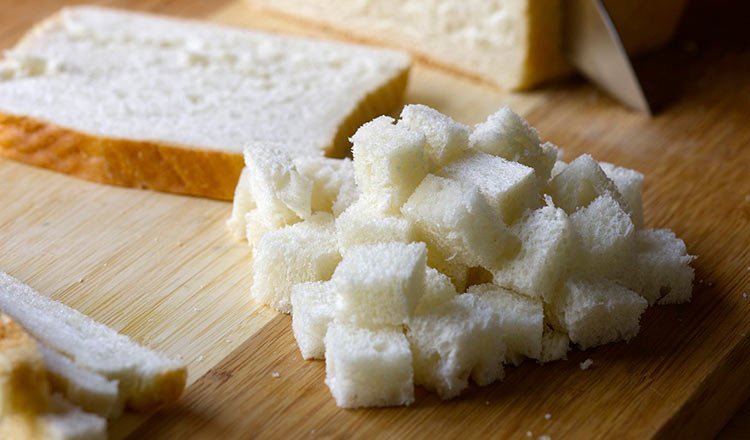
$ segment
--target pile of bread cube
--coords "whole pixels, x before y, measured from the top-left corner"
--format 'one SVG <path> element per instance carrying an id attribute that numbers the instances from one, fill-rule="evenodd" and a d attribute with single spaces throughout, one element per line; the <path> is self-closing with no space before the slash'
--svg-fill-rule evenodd
<path id="1" fill-rule="evenodd" d="M 237 188 L 230 227 L 254 247 L 252 298 L 292 316 L 293 332 L 304 359 L 326 359 L 326 382 L 339 407 L 407 405 L 414 401 L 414 385 L 425 387 L 447 400 L 467 389 L 470 379 L 482 386 L 503 378 L 503 364 L 518 364 L 528 357 L 542 363 L 564 358 L 572 343 L 582 349 L 633 338 L 638 333 L 640 317 L 648 305 L 689 302 L 694 274 L 684 243 L 668 229 L 644 229 L 641 196 L 643 174 L 582 156 L 566 164 L 554 144 L 542 143 L 538 132 L 506 106 L 472 129 L 424 105 L 407 105 L 397 121 L 385 115 L 363 125 L 352 138 L 354 160 L 290 154 L 287 146 L 256 142 L 245 148 L 246 166 Z"/>

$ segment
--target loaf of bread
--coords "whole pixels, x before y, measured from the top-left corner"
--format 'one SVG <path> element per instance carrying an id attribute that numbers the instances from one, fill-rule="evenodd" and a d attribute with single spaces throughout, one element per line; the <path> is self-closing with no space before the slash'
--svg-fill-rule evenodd
<path id="1" fill-rule="evenodd" d="M 41 294 L 7 274 L 0 271 L 0 310 L 15 319 L 31 336 L 49 349 L 57 352 L 59 356 L 46 351 L 45 360 L 49 359 L 53 388 L 57 388 L 82 406 L 93 407 L 106 403 L 96 411 L 109 416 L 116 415 L 121 407 L 117 400 L 122 399 L 129 408 L 142 411 L 147 411 L 176 400 L 184 390 L 187 373 L 184 364 L 135 343 L 125 336 L 73 309 Z M 108 381 L 117 381 L 118 396 L 111 396 Z M 84 374 L 79 370 L 87 370 L 88 374 Z"/>
<path id="2" fill-rule="evenodd" d="M 500 2 L 477 0 L 452 1 L 438 0 L 363 0 L 359 1 L 337 0 L 247 0 L 254 4 L 340 33 L 344 36 L 409 50 L 424 61 L 507 88 L 516 89 L 530 87 L 570 71 L 563 54 L 564 0 L 511 0 Z M 637 54 L 662 45 L 670 39 L 677 25 L 687 0 L 603 0 L 630 54 Z"/>
<path id="3" fill-rule="evenodd" d="M 236 199 L 231 221 L 245 217 L 246 235 L 255 252 L 253 297 L 292 316 L 293 331 L 304 359 L 326 358 L 326 381 L 338 405 L 345 407 L 404 405 L 413 401 L 413 385 L 420 385 L 447 399 L 458 395 L 469 386 L 469 379 L 482 386 L 503 378 L 505 364 L 517 365 L 527 358 L 543 363 L 564 359 L 573 344 L 581 349 L 634 338 L 640 329 L 640 318 L 648 305 L 686 302 L 691 296 L 693 273 L 684 243 L 668 230 L 642 229 L 642 173 L 599 162 L 585 154 L 566 164 L 556 146 L 541 141 L 540 134 L 510 108 L 503 108 L 471 129 L 423 105 L 406 105 L 399 120 L 382 116 L 362 126 L 352 138 L 354 158 L 315 166 L 283 154 L 276 144 L 250 144 L 242 198 Z M 345 193 L 348 207 L 335 213 L 334 202 Z M 348 187 L 345 178 L 354 182 L 356 189 Z"/>
<path id="4" fill-rule="evenodd" d="M 250 140 L 283 141 L 295 155 L 330 155 L 342 158 L 349 151 L 348 137 L 360 124 L 397 106 L 406 84 L 410 60 L 404 53 L 355 45 L 275 35 L 91 6 L 68 7 L 39 24 L 0 60 L 0 154 L 26 162 L 99 182 L 231 200 L 242 166 L 242 146 Z"/>

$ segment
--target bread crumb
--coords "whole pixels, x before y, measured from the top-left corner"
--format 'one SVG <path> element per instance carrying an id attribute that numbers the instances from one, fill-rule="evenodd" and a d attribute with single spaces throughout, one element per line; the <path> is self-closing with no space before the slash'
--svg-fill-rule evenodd
<path id="1" fill-rule="evenodd" d="M 748 295 L 746 292 L 742 294 L 743 298 L 747 298 L 748 296 Z"/>
<path id="2" fill-rule="evenodd" d="M 550 420 L 552 417 L 553 416 L 549 413 L 546 413 L 544 416 L 544 417 L 546 420 Z"/>
<path id="3" fill-rule="evenodd" d="M 531 431 L 527 431 L 526 434 L 527 437 L 531 437 L 533 436 L 533 432 Z"/>
<path id="4" fill-rule="evenodd" d="M 551 440 L 551 437 L 550 437 L 546 435 L 541 435 L 543 436 L 538 437 L 538 440 Z"/>
<path id="5" fill-rule="evenodd" d="M 196 362 L 200 362 L 203 361 L 204 357 L 205 356 L 201 355 L 196 359 Z"/>
<path id="6" fill-rule="evenodd" d="M 586 370 L 591 367 L 592 363 L 593 365 L 593 360 L 589 358 L 587 358 L 587 359 L 580 363 L 579 365 L 581 370 Z"/>
<path id="7" fill-rule="evenodd" d="M 276 372 L 272 372 L 271 375 L 274 378 L 278 378 L 280 377 L 280 373 Z"/>

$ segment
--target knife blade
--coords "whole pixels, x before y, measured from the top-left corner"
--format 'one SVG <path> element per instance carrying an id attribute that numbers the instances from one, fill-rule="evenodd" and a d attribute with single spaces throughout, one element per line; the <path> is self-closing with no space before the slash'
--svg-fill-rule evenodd
<path id="1" fill-rule="evenodd" d="M 569 62 L 590 80 L 614 98 L 628 107 L 649 115 L 653 113 L 640 81 L 620 38 L 617 30 L 602 0 L 563 0 L 565 18 L 563 36 L 563 50 Z"/>

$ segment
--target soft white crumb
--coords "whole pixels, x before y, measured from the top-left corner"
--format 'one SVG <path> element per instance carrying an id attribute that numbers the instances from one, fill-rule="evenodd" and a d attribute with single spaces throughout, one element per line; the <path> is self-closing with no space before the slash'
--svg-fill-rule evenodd
<path id="1" fill-rule="evenodd" d="M 311 435 L 314 435 L 316 432 L 315 428 L 314 430 L 313 428 L 310 432 Z"/>
<path id="2" fill-rule="evenodd" d="M 531 431 L 527 431 L 526 434 L 527 437 L 531 437 L 533 436 L 533 432 Z"/>
<path id="3" fill-rule="evenodd" d="M 550 420 L 552 417 L 553 416 L 549 413 L 546 413 L 544 416 L 544 417 L 546 420 Z"/>
<path id="4" fill-rule="evenodd" d="M 451 256 L 445 259 L 446 262 L 449 261 L 453 260 L 457 255 L 457 254 L 455 251 Z"/>
<path id="5" fill-rule="evenodd" d="M 272 372 L 271 375 L 273 378 L 278 378 L 280 377 L 280 373 L 278 372 Z"/>
<path id="6" fill-rule="evenodd" d="M 746 293 L 744 293 L 742 294 L 743 298 L 747 298 L 748 296 L 748 294 Z"/>
<path id="7" fill-rule="evenodd" d="M 541 435 L 543 436 L 538 437 L 538 440 L 551 440 L 551 437 L 546 435 Z"/>
<path id="8" fill-rule="evenodd" d="M 589 358 L 586 359 L 578 365 L 579 366 L 581 370 L 587 370 L 593 364 L 593 360 Z"/>

